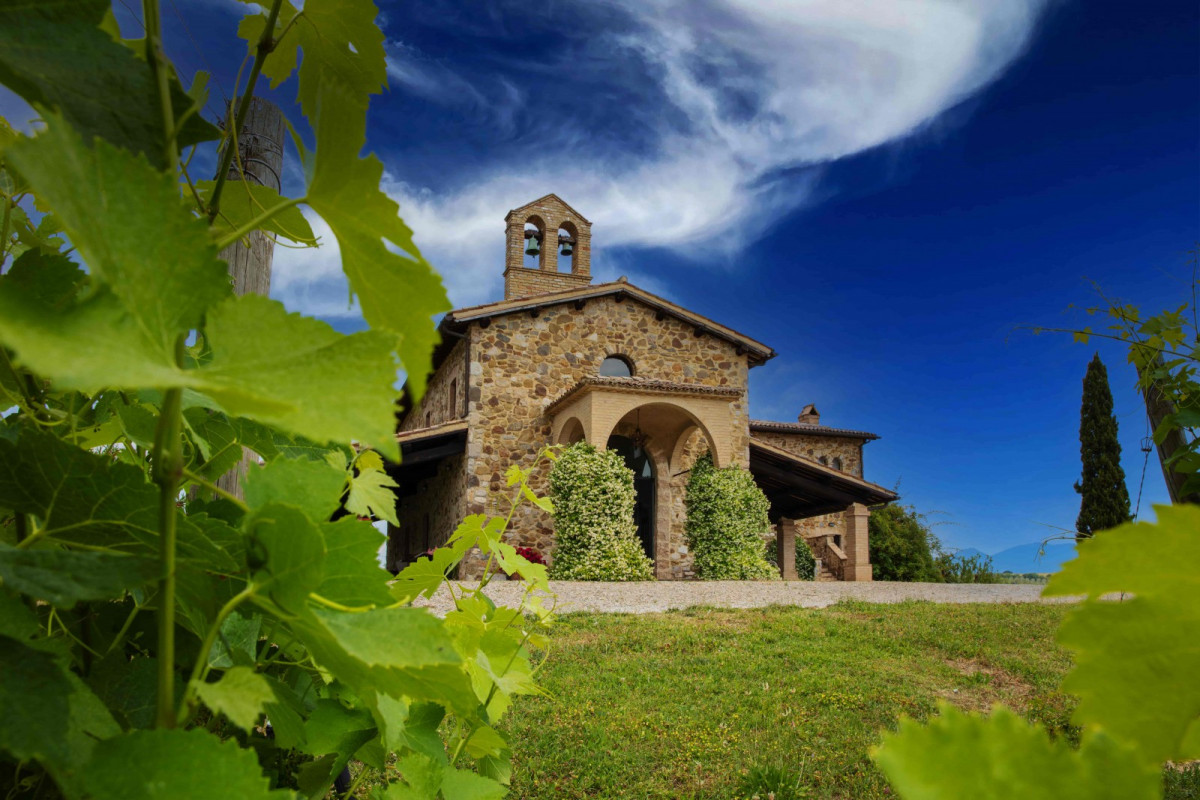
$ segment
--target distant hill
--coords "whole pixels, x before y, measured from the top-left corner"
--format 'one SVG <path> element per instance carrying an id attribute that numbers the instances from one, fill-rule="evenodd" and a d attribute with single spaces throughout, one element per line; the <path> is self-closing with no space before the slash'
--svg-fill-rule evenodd
<path id="1" fill-rule="evenodd" d="M 1030 572 L 1055 572 L 1067 561 L 1075 557 L 1074 543 L 1064 542 L 1053 542 L 1046 545 L 1045 554 L 1039 558 L 1038 553 L 1041 548 L 1040 541 L 1011 547 L 991 555 L 994 571 L 1001 572 L 1025 573 Z M 956 555 L 965 558 L 975 555 L 980 556 L 988 556 L 973 546 L 956 551 Z"/>
<path id="2" fill-rule="evenodd" d="M 1073 542 L 1053 542 L 1046 545 L 1044 554 L 1039 558 L 1038 554 L 1042 546 L 1039 541 L 1009 548 L 992 555 L 994 570 L 998 572 L 1010 571 L 1015 573 L 1034 572 L 1057 572 L 1065 562 L 1075 558 L 1075 547 Z"/>

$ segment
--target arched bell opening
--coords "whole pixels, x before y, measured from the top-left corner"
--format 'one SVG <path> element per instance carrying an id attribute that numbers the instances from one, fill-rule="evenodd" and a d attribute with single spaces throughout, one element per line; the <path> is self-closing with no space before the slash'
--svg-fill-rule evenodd
<path id="1" fill-rule="evenodd" d="M 577 231 L 575 225 L 569 221 L 565 221 L 558 229 L 557 234 L 558 259 L 557 263 L 559 272 L 575 273 L 575 261 L 574 254 L 577 243 Z"/>
<path id="2" fill-rule="evenodd" d="M 542 219 L 535 215 L 527 219 L 524 225 L 523 253 L 524 252 L 523 266 L 532 269 L 541 269 L 543 265 L 546 226 Z"/>

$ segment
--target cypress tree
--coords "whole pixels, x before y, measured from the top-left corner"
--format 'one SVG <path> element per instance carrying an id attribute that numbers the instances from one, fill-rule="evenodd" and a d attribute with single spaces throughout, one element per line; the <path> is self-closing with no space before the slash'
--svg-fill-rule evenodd
<path id="1" fill-rule="evenodd" d="M 1099 531 L 1111 528 L 1130 520 L 1130 501 L 1120 460 L 1121 450 L 1117 435 L 1118 427 L 1113 411 L 1113 402 L 1106 369 L 1097 353 L 1089 364 L 1083 383 L 1080 431 L 1082 478 L 1073 488 L 1082 496 L 1080 512 L 1076 524 L 1076 540 L 1089 538 Z"/>

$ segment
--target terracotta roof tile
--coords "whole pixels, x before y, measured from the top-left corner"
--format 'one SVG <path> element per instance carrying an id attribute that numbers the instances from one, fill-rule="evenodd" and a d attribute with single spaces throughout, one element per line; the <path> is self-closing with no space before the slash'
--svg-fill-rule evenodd
<path id="1" fill-rule="evenodd" d="M 751 431 L 800 434 L 835 437 L 858 438 L 873 440 L 880 438 L 877 434 L 864 431 L 836 428 L 827 426 L 802 423 L 781 422 L 757 420 L 751 420 L 749 426 Z"/>

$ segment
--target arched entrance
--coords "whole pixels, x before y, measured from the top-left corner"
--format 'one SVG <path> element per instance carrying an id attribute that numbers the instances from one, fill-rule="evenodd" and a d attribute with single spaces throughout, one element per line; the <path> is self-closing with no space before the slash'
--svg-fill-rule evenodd
<path id="1" fill-rule="evenodd" d="M 623 457 L 626 466 L 634 472 L 634 485 L 636 496 L 634 516 L 639 538 L 646 554 L 651 560 L 655 560 L 654 538 L 656 514 L 655 467 L 649 453 L 628 436 L 612 435 L 607 442 L 607 449 L 615 451 Z"/>

